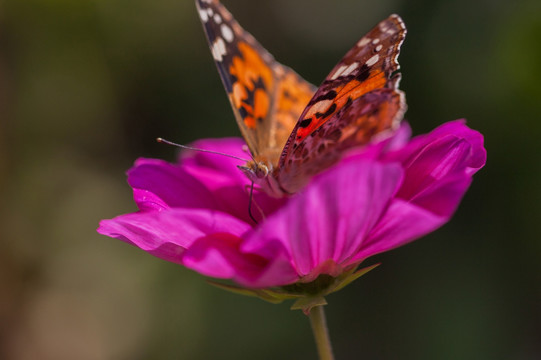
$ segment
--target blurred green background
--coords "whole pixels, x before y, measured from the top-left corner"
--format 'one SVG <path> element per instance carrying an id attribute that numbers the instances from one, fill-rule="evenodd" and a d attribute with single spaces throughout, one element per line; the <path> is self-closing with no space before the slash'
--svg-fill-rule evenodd
<path id="1" fill-rule="evenodd" d="M 99 220 L 135 210 L 124 173 L 138 156 L 175 159 L 175 149 L 155 142 L 157 135 L 182 143 L 205 137 L 235 136 L 239 133 L 211 56 L 192 0 L 3 0 L 0 8 L 0 359 L 314 359 L 316 354 L 307 318 L 285 304 L 276 306 L 213 289 L 201 276 L 95 232 Z M 488 165 L 479 173 L 453 220 L 436 232 L 401 249 L 369 259 L 366 263 L 383 262 L 382 266 L 339 293 L 331 295 L 326 310 L 337 359 L 541 359 L 541 89 L 541 2 L 537 0 L 502 1 L 297 0 L 223 1 L 236 17 L 281 62 L 292 67 L 312 83 L 319 84 L 344 53 L 370 28 L 394 11 L 403 17 L 409 30 L 400 59 L 409 107 L 407 117 L 416 134 L 426 132 L 446 121 L 466 116 L 469 125 L 485 134 L 488 153 Z"/>

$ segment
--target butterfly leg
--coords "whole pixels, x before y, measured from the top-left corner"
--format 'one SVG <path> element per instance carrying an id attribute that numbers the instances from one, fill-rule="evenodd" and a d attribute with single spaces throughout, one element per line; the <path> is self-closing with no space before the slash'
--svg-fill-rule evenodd
<path id="1" fill-rule="evenodd" d="M 250 185 L 246 185 L 245 188 L 247 191 L 249 195 L 248 212 L 251 219 L 257 224 L 259 223 L 256 219 L 252 211 L 253 208 L 255 207 L 258 211 L 262 219 L 266 218 L 265 217 L 264 213 L 260 206 L 254 201 L 253 196 L 254 189 L 259 191 L 262 190 L 254 187 L 253 181 Z"/>
<path id="2" fill-rule="evenodd" d="M 251 182 L 249 197 L 248 211 L 249 213 L 250 218 L 257 224 L 258 224 L 258 222 L 255 218 L 252 213 L 253 192 L 254 186 L 254 182 Z"/>

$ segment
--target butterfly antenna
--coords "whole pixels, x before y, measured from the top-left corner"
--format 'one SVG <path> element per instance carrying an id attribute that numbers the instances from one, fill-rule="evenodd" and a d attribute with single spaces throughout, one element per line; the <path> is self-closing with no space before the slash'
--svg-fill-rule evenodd
<path id="1" fill-rule="evenodd" d="M 177 147 L 190 150 L 208 153 L 213 154 L 220 155 L 239 160 L 246 162 L 249 162 L 249 160 L 243 158 L 228 154 L 215 151 L 197 148 L 179 144 L 169 141 L 159 137 L 159 138 L 155 139 L 160 143 L 163 143 Z"/>
<path id="2" fill-rule="evenodd" d="M 251 184 L 249 198 L 248 210 L 250 218 L 257 224 L 258 224 L 258 222 L 253 215 L 252 211 L 253 193 L 254 187 L 254 183 L 252 180 Z"/>

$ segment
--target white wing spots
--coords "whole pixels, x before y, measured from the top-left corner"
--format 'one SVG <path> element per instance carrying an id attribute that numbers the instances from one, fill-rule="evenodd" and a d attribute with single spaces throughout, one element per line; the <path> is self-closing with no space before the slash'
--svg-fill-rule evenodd
<path id="1" fill-rule="evenodd" d="M 224 40 L 220 37 L 217 37 L 213 44 L 211 49 L 213 57 L 216 61 L 221 62 L 223 59 L 223 55 L 227 54 L 226 53 L 226 49 Z"/>
<path id="2" fill-rule="evenodd" d="M 377 63 L 379 60 L 379 55 L 377 54 L 367 60 L 365 64 L 366 64 L 366 66 L 370 67 Z"/>
<path id="3" fill-rule="evenodd" d="M 347 65 L 341 65 L 331 77 L 330 79 L 333 80 L 337 79 L 348 67 Z"/>
<path id="4" fill-rule="evenodd" d="M 307 113 L 305 114 L 304 118 L 308 118 L 311 117 L 317 113 L 325 113 L 333 103 L 333 100 L 328 99 L 326 100 L 322 100 L 318 102 L 311 106 Z"/>
<path id="5" fill-rule="evenodd" d="M 381 45 L 377 45 L 375 49 L 376 52 L 382 51 L 381 50 L 383 47 L 383 45 L 379 44 Z"/>
<path id="6" fill-rule="evenodd" d="M 380 41 L 380 39 L 379 38 L 375 38 L 372 42 L 373 45 L 377 45 Z"/>
<path id="7" fill-rule="evenodd" d="M 353 62 L 355 63 L 350 64 L 341 74 L 340 76 L 342 77 L 350 75 L 354 70 L 358 68 L 359 64 L 358 62 Z"/>
<path id="8" fill-rule="evenodd" d="M 369 38 L 363 37 L 357 44 L 358 47 L 362 47 L 368 44 L 369 42 L 370 44 L 371 39 Z"/>
<path id="9" fill-rule="evenodd" d="M 228 25 L 224 23 L 224 24 L 221 25 L 221 33 L 223 37 L 226 41 L 230 43 L 233 41 L 234 37 L 233 31 L 231 29 Z"/>
<path id="10" fill-rule="evenodd" d="M 212 8 L 208 8 L 207 11 L 208 16 L 211 17 L 214 15 L 213 9 Z"/>
<path id="11" fill-rule="evenodd" d="M 396 20 L 399 24 L 399 28 L 405 30 L 406 28 L 406 27 L 403 21 L 400 16 L 399 16 L 395 14 L 391 16 L 393 17 L 392 18 Z"/>
<path id="12" fill-rule="evenodd" d="M 215 23 L 218 24 L 220 24 L 222 21 L 222 19 L 220 15 L 219 14 L 215 14 L 213 18 Z"/>
<path id="13" fill-rule="evenodd" d="M 208 20 L 208 15 L 206 11 L 201 9 L 200 8 L 199 13 L 200 17 L 203 23 L 206 23 Z"/>
<path id="14" fill-rule="evenodd" d="M 359 64 L 358 62 L 355 62 L 349 65 L 341 65 L 331 77 L 330 79 L 333 80 L 337 79 L 338 77 L 342 77 L 350 75 L 350 74 L 358 68 Z"/>
<path id="15" fill-rule="evenodd" d="M 226 54 L 226 50 L 225 43 L 221 37 L 220 37 L 216 40 L 218 47 L 218 48 L 221 54 L 224 55 Z"/>
<path id="16" fill-rule="evenodd" d="M 394 34 L 395 32 L 396 34 L 396 29 L 391 26 L 388 21 L 384 21 L 379 24 L 379 27 L 382 33 L 389 35 L 389 36 Z"/>

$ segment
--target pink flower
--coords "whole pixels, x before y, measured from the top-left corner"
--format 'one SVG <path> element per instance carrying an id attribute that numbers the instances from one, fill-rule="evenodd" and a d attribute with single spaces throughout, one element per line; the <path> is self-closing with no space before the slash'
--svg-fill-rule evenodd
<path id="1" fill-rule="evenodd" d="M 182 153 L 178 165 L 152 159 L 139 159 L 127 175 L 139 211 L 100 222 L 98 232 L 132 244 L 160 258 L 177 263 L 210 277 L 232 280 L 246 288 L 261 288 L 308 283 L 326 275 L 335 278 L 353 269 L 368 257 L 401 246 L 438 228 L 449 220 L 471 182 L 473 174 L 485 165 L 486 157 L 482 135 L 466 126 L 464 121 L 453 121 L 443 125 L 428 134 L 409 139 L 409 127 L 404 124 L 394 137 L 362 149 L 351 151 L 336 165 L 315 177 L 302 191 L 288 198 L 276 199 L 254 190 L 253 214 L 261 220 L 256 224 L 250 218 L 248 212 L 248 180 L 236 167 L 239 161 L 216 155 L 191 151 Z M 236 138 L 198 141 L 195 146 L 242 157 L 246 156 L 242 149 L 243 141 Z"/>

